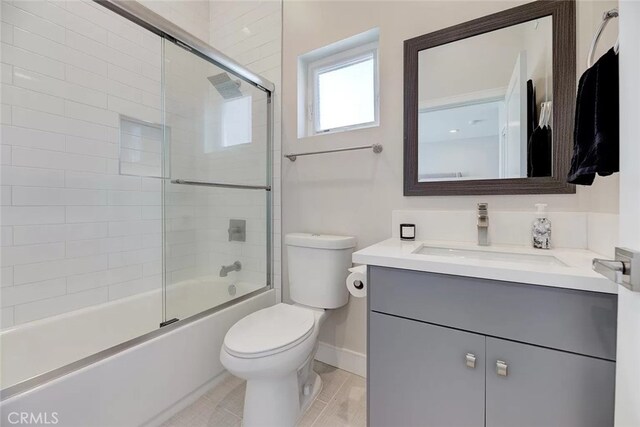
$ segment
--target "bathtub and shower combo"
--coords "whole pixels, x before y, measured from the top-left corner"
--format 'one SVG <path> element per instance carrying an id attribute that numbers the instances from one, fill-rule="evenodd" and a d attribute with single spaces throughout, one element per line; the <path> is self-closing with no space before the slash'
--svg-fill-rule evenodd
<path id="1" fill-rule="evenodd" d="M 80 139 L 96 142 L 96 147 L 117 147 L 117 153 L 107 160 L 107 169 L 97 173 L 54 163 L 44 166 L 64 175 L 63 185 L 90 197 L 90 206 L 68 199 L 52 201 L 51 213 L 62 209 L 63 215 L 39 224 L 37 217 L 3 215 L 2 228 L 14 231 L 14 242 L 4 249 L 8 255 L 21 250 L 20 243 L 65 249 L 53 258 L 22 261 L 19 257 L 7 257 L 10 281 L 3 284 L 6 323 L 0 333 L 1 425 L 9 414 L 25 414 L 55 421 L 59 425 L 157 425 L 213 385 L 224 371 L 217 356 L 228 328 L 247 314 L 276 303 L 272 280 L 273 240 L 272 220 L 273 84 L 138 3 L 118 0 L 92 2 L 82 0 L 83 6 L 66 12 L 87 25 L 71 29 L 75 32 L 93 25 L 115 32 L 113 39 L 130 37 L 139 45 L 98 58 L 105 62 L 105 77 L 99 80 L 100 68 L 89 70 L 94 62 L 82 62 L 83 45 L 60 40 L 61 50 L 45 48 L 39 54 L 49 62 L 66 64 L 68 70 L 78 70 L 80 85 L 68 71 L 58 82 L 73 85 L 74 90 L 55 93 L 49 80 L 50 96 L 76 96 L 89 104 L 105 93 L 105 107 L 87 107 L 79 121 L 51 133 L 65 137 L 68 145 Z M 11 123 L 3 144 L 20 146 L 25 131 L 49 133 L 49 129 L 27 129 L 25 124 Z M 32 72 L 29 64 L 15 63 L 13 83 Z M 24 2 L 28 13 L 50 17 L 34 2 Z M 25 290 L 37 290 L 41 283 L 51 283 L 47 293 L 33 296 Z M 22 187 L 36 184 L 20 182 L 18 173 L 10 185 Z M 10 206 L 19 213 L 22 206 Z"/>

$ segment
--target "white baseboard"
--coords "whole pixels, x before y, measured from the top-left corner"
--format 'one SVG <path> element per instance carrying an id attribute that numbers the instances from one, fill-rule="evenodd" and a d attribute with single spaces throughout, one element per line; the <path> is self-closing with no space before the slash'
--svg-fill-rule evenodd
<path id="1" fill-rule="evenodd" d="M 366 355 L 361 353 L 355 352 L 351 350 L 336 347 L 326 343 L 320 342 L 315 359 L 319 361 L 338 368 L 363 377 L 366 377 Z"/>
<path id="2" fill-rule="evenodd" d="M 143 424 L 146 427 L 155 427 L 159 426 L 176 414 L 192 404 L 208 391 L 219 384 L 230 375 L 226 370 L 220 374 L 208 381 L 204 384 L 159 414 L 155 416 L 150 420 Z"/>

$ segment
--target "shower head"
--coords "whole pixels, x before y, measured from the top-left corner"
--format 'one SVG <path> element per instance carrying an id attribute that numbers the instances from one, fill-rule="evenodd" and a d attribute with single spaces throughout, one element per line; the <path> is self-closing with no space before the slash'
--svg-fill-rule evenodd
<path id="1" fill-rule="evenodd" d="M 230 99 L 237 98 L 243 95 L 239 89 L 241 84 L 241 80 L 232 80 L 227 73 L 224 72 L 207 78 L 214 87 L 220 94 L 224 99 Z"/>

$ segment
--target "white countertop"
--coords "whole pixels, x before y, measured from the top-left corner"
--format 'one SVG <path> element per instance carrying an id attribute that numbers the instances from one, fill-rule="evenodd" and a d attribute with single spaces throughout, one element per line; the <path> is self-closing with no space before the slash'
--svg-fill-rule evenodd
<path id="1" fill-rule="evenodd" d="M 392 238 L 355 252 L 352 259 L 354 263 L 454 275 L 547 286 L 615 294 L 617 293 L 617 285 L 593 271 L 591 265 L 592 259 L 602 256 L 588 250 L 574 249 L 559 249 L 542 250 L 518 246 L 494 246 L 482 247 L 469 243 L 462 243 L 438 241 L 403 241 L 398 238 Z M 566 265 L 543 265 L 518 261 L 504 261 L 443 256 L 439 255 L 414 253 L 424 246 L 442 248 L 494 252 L 499 252 L 553 256 Z"/>

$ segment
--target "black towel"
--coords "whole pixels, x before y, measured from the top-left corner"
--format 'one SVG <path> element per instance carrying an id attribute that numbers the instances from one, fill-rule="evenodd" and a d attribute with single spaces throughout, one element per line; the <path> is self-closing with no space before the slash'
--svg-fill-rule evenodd
<path id="1" fill-rule="evenodd" d="M 535 90 L 532 80 L 527 80 L 527 135 L 528 149 L 527 153 L 528 163 L 527 176 L 529 177 L 533 176 L 531 170 L 531 146 L 530 141 L 535 128 L 536 128 L 537 108 Z"/>
<path id="2" fill-rule="evenodd" d="M 537 110 L 536 95 L 535 88 L 531 79 L 527 81 L 527 142 L 530 138 L 537 124 Z"/>
<path id="3" fill-rule="evenodd" d="M 577 104 L 574 133 L 574 153 L 568 179 L 569 183 L 584 185 L 592 185 L 596 173 L 603 177 L 619 171 L 619 92 L 618 55 L 611 49 L 580 77 L 577 98 Z"/>
<path id="4" fill-rule="evenodd" d="M 530 177 L 548 177 L 552 175 L 552 127 L 548 126 L 537 126 L 533 132 L 528 142 L 528 172 Z"/>

